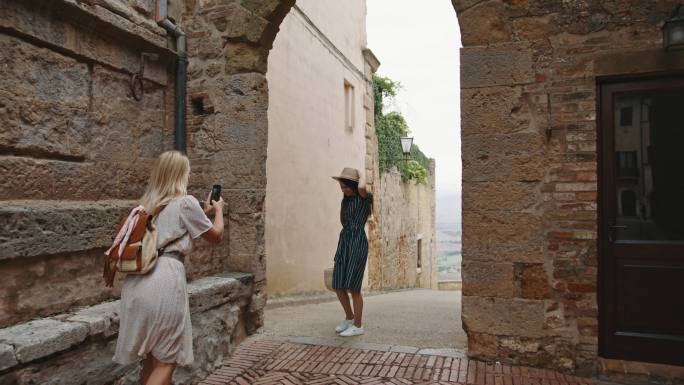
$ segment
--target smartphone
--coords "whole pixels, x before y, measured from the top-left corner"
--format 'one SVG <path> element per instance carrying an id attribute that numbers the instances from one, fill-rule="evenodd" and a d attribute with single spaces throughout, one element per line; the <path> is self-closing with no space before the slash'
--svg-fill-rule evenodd
<path id="1" fill-rule="evenodd" d="M 213 185 L 211 193 L 211 200 L 213 201 L 217 201 L 220 199 L 221 195 L 221 185 L 216 184 L 214 185 Z"/>

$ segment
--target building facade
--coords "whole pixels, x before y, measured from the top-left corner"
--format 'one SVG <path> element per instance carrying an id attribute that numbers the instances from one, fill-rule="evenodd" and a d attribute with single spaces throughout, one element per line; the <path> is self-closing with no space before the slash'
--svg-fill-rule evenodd
<path id="1" fill-rule="evenodd" d="M 266 252 L 268 260 L 267 276 L 269 296 L 324 292 L 323 270 L 333 266 L 333 259 L 341 227 L 339 213 L 342 196 L 339 185 L 331 176 L 339 174 L 343 167 L 354 167 L 364 174 L 366 167 L 366 115 L 363 107 L 369 80 L 364 70 L 365 62 L 363 51 L 366 47 L 366 0 L 357 0 L 341 2 L 333 0 L 299 0 L 285 18 L 269 55 L 267 76 L 269 87 L 269 139 L 266 166 L 267 177 L 266 196 Z"/>

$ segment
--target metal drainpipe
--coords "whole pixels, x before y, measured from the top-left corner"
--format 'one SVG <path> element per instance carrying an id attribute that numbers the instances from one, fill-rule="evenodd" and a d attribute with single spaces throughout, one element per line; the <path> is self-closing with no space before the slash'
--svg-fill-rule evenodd
<path id="1" fill-rule="evenodd" d="M 157 23 L 173 36 L 176 38 L 176 50 L 177 56 L 175 86 L 175 121 L 174 144 L 175 149 L 186 153 L 186 93 L 187 89 L 186 78 L 186 72 L 188 60 L 186 50 L 186 36 L 182 29 L 170 19 L 168 17 L 167 0 L 158 0 L 156 4 L 156 14 L 155 19 Z"/>

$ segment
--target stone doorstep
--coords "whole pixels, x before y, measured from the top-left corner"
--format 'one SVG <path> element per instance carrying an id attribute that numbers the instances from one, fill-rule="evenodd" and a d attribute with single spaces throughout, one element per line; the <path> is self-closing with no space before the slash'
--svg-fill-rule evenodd
<path id="1" fill-rule="evenodd" d="M 20 364 L 26 364 L 33 361 L 70 348 L 83 342 L 89 336 L 102 334 L 106 337 L 118 334 L 120 300 L 96 304 L 73 312 L 58 315 L 48 318 L 34 320 L 6 328 L 0 330 L 0 372 Z M 218 276 L 212 276 L 199 279 L 188 284 L 188 291 L 191 313 L 198 313 L 240 298 L 247 304 L 251 295 L 252 275 L 241 273 L 229 273 Z"/>
<path id="2" fill-rule="evenodd" d="M 347 348 L 365 350 L 390 352 L 405 353 L 434 356 L 466 358 L 466 350 L 447 348 L 424 348 L 408 346 L 385 344 L 372 343 L 368 342 L 344 341 L 337 338 L 313 337 L 287 337 L 264 335 L 253 337 L 255 339 L 276 341 L 297 344 Z"/>
<path id="3" fill-rule="evenodd" d="M 285 296 L 273 298 L 269 298 L 266 306 L 266 310 L 270 310 L 283 307 L 324 303 L 327 302 L 333 302 L 338 300 L 336 294 L 330 291 L 322 291 L 313 293 L 289 296 Z M 407 288 L 388 290 L 368 290 L 364 288 L 362 291 L 364 298 L 396 292 L 415 290 L 420 290 L 423 288 Z"/>

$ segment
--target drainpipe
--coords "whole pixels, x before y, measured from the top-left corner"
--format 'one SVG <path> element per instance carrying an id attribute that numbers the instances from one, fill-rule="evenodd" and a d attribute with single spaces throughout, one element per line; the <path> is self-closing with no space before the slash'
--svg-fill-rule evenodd
<path id="1" fill-rule="evenodd" d="M 186 72 L 188 60 L 186 50 L 186 36 L 182 29 L 173 20 L 168 17 L 168 0 L 157 0 L 156 7 L 155 21 L 176 39 L 176 49 L 177 57 L 175 83 L 175 116 L 174 149 L 186 153 L 186 93 L 187 89 L 186 78 Z"/>

